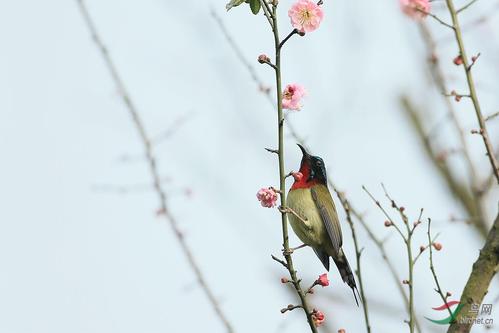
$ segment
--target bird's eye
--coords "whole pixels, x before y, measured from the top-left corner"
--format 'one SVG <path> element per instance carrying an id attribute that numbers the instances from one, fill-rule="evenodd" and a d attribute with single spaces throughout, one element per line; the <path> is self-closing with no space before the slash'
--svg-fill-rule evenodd
<path id="1" fill-rule="evenodd" d="M 316 163 L 317 166 L 319 166 L 323 163 L 319 160 L 317 160 Z"/>

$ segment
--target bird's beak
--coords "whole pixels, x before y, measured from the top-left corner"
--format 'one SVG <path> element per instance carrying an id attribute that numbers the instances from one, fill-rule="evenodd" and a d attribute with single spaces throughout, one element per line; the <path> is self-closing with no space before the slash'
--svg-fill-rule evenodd
<path id="1" fill-rule="evenodd" d="M 304 158 L 308 158 L 310 156 L 306 150 L 301 144 L 297 144 L 298 146 L 301 150 Z"/>
<path id="2" fill-rule="evenodd" d="M 304 166 L 307 170 L 308 168 L 309 176 L 307 182 L 313 179 L 314 177 L 314 171 L 310 166 L 310 162 L 311 156 L 301 144 L 297 144 L 301 150 L 303 155 L 302 158 L 300 169 L 301 170 Z"/>

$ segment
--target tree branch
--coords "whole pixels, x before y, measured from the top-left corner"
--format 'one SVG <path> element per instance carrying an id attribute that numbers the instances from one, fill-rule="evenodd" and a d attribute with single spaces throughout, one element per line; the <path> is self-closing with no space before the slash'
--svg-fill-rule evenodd
<path id="1" fill-rule="evenodd" d="M 476 304 L 481 304 L 485 295 L 487 294 L 490 282 L 497 272 L 499 261 L 499 211 L 494 223 L 488 234 L 485 244 L 481 250 L 478 258 L 473 265 L 471 273 L 465 286 L 460 301 L 462 308 L 457 317 L 455 322 L 451 324 L 447 332 L 450 333 L 466 333 L 470 331 L 477 314 L 471 311 L 471 305 Z M 461 320 L 465 321 L 463 324 Z"/>
<path id="2" fill-rule="evenodd" d="M 460 51 L 460 55 L 463 62 L 463 66 L 467 80 L 470 96 L 472 100 L 478 122 L 480 127 L 481 133 L 490 163 L 497 182 L 499 185 L 499 165 L 494 154 L 494 150 L 491 143 L 477 95 L 469 60 L 467 57 L 458 17 L 456 10 L 454 6 L 453 0 L 446 0 L 447 6 L 451 15 L 454 28 L 455 37 Z"/>
<path id="3" fill-rule="evenodd" d="M 131 98 L 115 65 L 111 58 L 107 49 L 97 32 L 95 25 L 89 13 L 83 0 L 77 0 L 78 5 L 86 24 L 117 87 L 143 144 L 152 179 L 153 179 L 154 187 L 159 199 L 161 215 L 164 217 L 170 226 L 188 262 L 196 277 L 198 282 L 208 299 L 215 312 L 225 327 L 227 332 L 232 333 L 234 331 L 207 282 L 191 250 L 186 242 L 175 218 L 172 214 L 167 205 L 167 197 L 166 193 L 163 189 L 151 143 L 137 109 Z"/>
<path id="4" fill-rule="evenodd" d="M 422 142 L 426 154 L 431 160 L 443 179 L 450 193 L 459 201 L 466 211 L 470 219 L 472 218 L 473 223 L 477 228 L 481 235 L 485 238 L 487 233 L 488 228 L 478 196 L 478 191 L 473 193 L 456 177 L 451 169 L 447 159 L 441 157 L 441 152 L 439 152 L 433 147 L 427 134 L 424 128 L 423 119 L 413 104 L 407 96 L 401 96 L 401 104 L 415 131 Z"/>
<path id="5" fill-rule="evenodd" d="M 361 257 L 362 249 L 359 248 L 356 232 L 353 221 L 351 215 L 351 210 L 350 205 L 344 194 L 338 191 L 332 186 L 337 195 L 340 200 L 341 204 L 345 211 L 348 223 L 350 227 L 354 244 L 356 255 L 356 266 L 357 266 L 355 271 L 358 279 L 361 297 L 361 301 L 363 306 L 363 310 L 366 329 L 367 333 L 371 333 L 371 328 L 369 320 L 369 316 L 367 300 L 365 296 L 364 286 L 362 278 L 361 268 L 360 261 Z"/>
<path id="6" fill-rule="evenodd" d="M 282 102 L 281 56 L 281 43 L 278 30 L 277 9 L 277 1 L 272 2 L 272 22 L 275 52 L 275 70 L 276 90 L 277 110 L 278 148 L 279 172 L 280 207 L 286 207 L 286 186 L 285 182 L 286 176 L 284 161 L 284 122 Z M 287 211 L 281 210 L 281 218 L 283 245 L 283 253 L 293 285 L 300 299 L 302 308 L 306 316 L 311 332 L 316 333 L 317 329 L 312 316 L 312 312 L 309 306 L 306 298 L 306 294 L 302 289 L 294 267 L 289 245 L 288 226 Z"/>

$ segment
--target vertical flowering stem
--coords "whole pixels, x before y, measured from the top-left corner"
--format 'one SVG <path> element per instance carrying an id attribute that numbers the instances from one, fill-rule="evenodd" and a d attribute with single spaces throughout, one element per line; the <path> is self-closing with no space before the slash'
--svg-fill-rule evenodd
<path id="1" fill-rule="evenodd" d="M 494 152 L 485 123 L 485 120 L 482 114 L 472 74 L 472 67 L 467 56 L 462 36 L 462 34 L 458 18 L 458 12 L 455 8 L 453 0 L 446 0 L 447 6 L 451 16 L 453 25 L 453 29 L 459 49 L 463 67 L 466 75 L 469 91 L 469 95 L 472 101 L 478 121 L 480 128 L 479 132 L 483 139 L 489 160 L 493 170 L 493 173 L 496 179 L 497 183 L 499 183 L 499 165 L 495 156 Z"/>
<path id="2" fill-rule="evenodd" d="M 280 198 L 280 203 L 281 207 L 286 207 L 286 190 L 285 181 L 286 175 L 284 161 L 284 120 L 282 104 L 282 90 L 281 67 L 281 50 L 284 43 L 281 43 L 278 30 L 277 7 L 277 0 L 272 1 L 272 7 L 269 11 L 268 5 L 265 0 L 261 0 L 265 15 L 270 18 L 274 38 L 275 56 L 275 62 L 274 66 L 276 85 L 277 113 L 278 141 L 279 182 Z M 309 307 L 305 293 L 302 289 L 294 267 L 290 251 L 289 244 L 287 213 L 281 210 L 282 237 L 283 239 L 283 251 L 286 262 L 286 268 L 288 269 L 292 283 L 300 299 L 302 308 L 306 315 L 310 328 L 312 332 L 318 332 L 312 316 L 312 312 Z"/>

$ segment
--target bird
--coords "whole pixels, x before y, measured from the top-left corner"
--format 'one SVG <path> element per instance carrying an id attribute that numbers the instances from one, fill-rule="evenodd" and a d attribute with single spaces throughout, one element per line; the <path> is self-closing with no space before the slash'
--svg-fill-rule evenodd
<path id="1" fill-rule="evenodd" d="M 303 146 L 298 144 L 302 152 L 302 158 L 298 175 L 288 193 L 286 204 L 289 210 L 289 222 L 294 232 L 304 244 L 311 247 L 328 272 L 330 267 L 329 256 L 332 258 L 343 280 L 352 290 L 357 306 L 359 305 L 356 294 L 360 296 L 351 268 L 342 248 L 343 243 L 341 227 L 334 202 L 328 188 L 326 170 L 324 162 L 320 157 L 309 154 Z"/>

